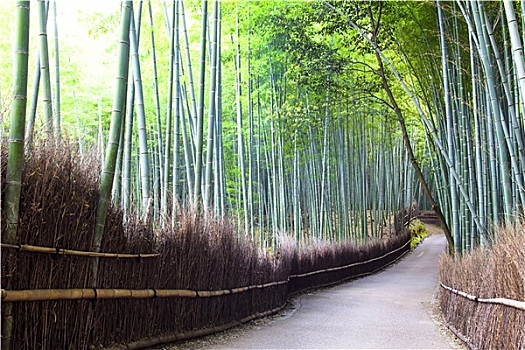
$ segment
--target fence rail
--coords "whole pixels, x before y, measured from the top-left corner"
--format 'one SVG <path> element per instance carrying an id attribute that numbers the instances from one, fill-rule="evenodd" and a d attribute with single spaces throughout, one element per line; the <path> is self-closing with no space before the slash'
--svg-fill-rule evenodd
<path id="1" fill-rule="evenodd" d="M 502 305 L 520 310 L 525 311 L 525 301 L 519 301 L 511 299 L 505 298 L 481 298 L 467 293 L 459 290 L 454 289 L 441 283 L 440 282 L 441 287 L 446 290 L 452 293 L 463 297 L 472 301 L 482 303 Z"/>
<path id="2" fill-rule="evenodd" d="M 13 244 L 1 243 L 0 246 L 2 248 L 15 249 L 21 251 L 40 253 L 54 254 L 59 255 L 68 255 L 86 257 L 118 258 L 135 258 L 139 259 L 146 258 L 155 258 L 160 256 L 160 254 L 151 253 L 143 254 L 142 253 L 136 254 L 110 253 L 82 251 L 66 249 L 58 247 L 50 248 L 52 247 L 45 247 L 29 245 L 17 244 Z"/>
<path id="3" fill-rule="evenodd" d="M 92 288 L 72 289 L 48 289 L 26 290 L 1 290 L 1 301 L 6 302 L 38 301 L 61 300 L 86 300 L 109 299 L 138 299 L 179 297 L 184 298 L 202 298 L 215 297 L 224 295 L 241 293 L 250 290 L 267 288 L 287 284 L 288 280 L 237 288 L 220 290 L 204 291 L 181 289 L 105 289 Z"/>

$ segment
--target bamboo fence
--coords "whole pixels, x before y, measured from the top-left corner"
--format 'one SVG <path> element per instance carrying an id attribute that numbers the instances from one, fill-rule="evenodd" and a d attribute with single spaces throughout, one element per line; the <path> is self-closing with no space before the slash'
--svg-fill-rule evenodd
<path id="1" fill-rule="evenodd" d="M 466 299 L 479 303 L 502 305 L 520 310 L 525 311 L 525 301 L 521 301 L 505 298 L 482 298 L 467 293 L 463 291 L 457 290 L 445 285 L 442 283 L 439 285 L 444 289 L 454 294 L 461 296 Z"/>
<path id="2" fill-rule="evenodd" d="M 109 299 L 133 299 L 166 298 L 178 297 L 185 298 L 205 298 L 222 296 L 232 294 L 242 293 L 254 289 L 261 289 L 288 284 L 290 279 L 299 278 L 346 269 L 351 267 L 368 264 L 379 260 L 396 253 L 406 248 L 410 244 L 409 240 L 400 247 L 378 257 L 341 266 L 313 271 L 306 273 L 290 275 L 287 280 L 271 282 L 262 284 L 227 289 L 206 291 L 200 290 L 174 289 L 143 289 L 139 290 L 125 289 L 108 289 L 92 288 L 70 289 L 47 289 L 25 290 L 9 290 L 1 289 L 1 302 L 43 301 L 60 300 L 86 300 Z M 98 253 L 104 255 L 90 255 L 97 253 L 87 252 L 67 251 L 74 255 L 88 257 L 96 257 L 100 256 L 109 257 L 141 257 L 145 254 L 110 254 Z M 28 251 L 48 253 L 51 248 L 37 247 L 26 245 L 23 247 L 28 247 L 33 250 L 25 249 Z M 371 272 L 366 272 L 362 274 L 347 276 L 345 279 L 360 277 L 378 270 L 374 270 Z M 461 295 L 465 295 L 470 298 L 466 293 L 456 291 L 447 287 L 442 284 L 443 288 L 456 292 Z M 1 244 L 3 248 L 21 247 L 15 245 Z M 508 299 L 498 298 L 504 300 L 499 303 L 509 303 Z M 149 254 L 149 257 L 155 257 L 160 256 L 157 254 Z M 495 303 L 499 302 L 495 299 L 486 299 Z M 525 308 L 525 306 L 519 305 L 514 307 L 521 308 Z M 386 267 L 382 266 L 379 269 Z"/>

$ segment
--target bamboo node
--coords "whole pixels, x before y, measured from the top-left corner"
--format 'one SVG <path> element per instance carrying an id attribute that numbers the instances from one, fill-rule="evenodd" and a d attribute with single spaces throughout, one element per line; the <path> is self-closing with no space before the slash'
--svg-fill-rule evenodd
<path id="1" fill-rule="evenodd" d="M 59 258 L 61 250 L 62 249 L 57 246 L 55 246 L 55 252 L 51 255 L 52 259 L 57 260 Z"/>

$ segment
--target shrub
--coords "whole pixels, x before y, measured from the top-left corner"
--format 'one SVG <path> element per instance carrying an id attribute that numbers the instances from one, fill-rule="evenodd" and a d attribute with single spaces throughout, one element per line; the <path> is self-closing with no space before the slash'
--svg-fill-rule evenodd
<path id="1" fill-rule="evenodd" d="M 420 243 L 423 239 L 427 237 L 428 235 L 426 228 L 423 222 L 418 219 L 414 219 L 409 225 L 409 231 L 411 234 L 411 248 L 413 248 Z"/>

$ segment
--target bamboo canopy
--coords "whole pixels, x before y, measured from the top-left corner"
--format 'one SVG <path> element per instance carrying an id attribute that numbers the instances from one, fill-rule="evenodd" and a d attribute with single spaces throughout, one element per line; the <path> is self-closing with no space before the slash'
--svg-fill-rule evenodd
<path id="1" fill-rule="evenodd" d="M 160 256 L 160 254 L 153 254 L 155 253 L 145 254 L 140 253 L 138 254 L 106 253 L 96 252 L 80 251 L 61 248 L 56 247 L 56 248 L 45 247 L 37 246 L 0 243 L 1 248 L 17 249 L 20 251 L 25 251 L 32 252 L 53 254 L 62 255 L 68 255 L 88 257 L 120 258 L 155 258 Z"/>

